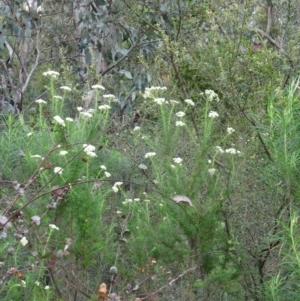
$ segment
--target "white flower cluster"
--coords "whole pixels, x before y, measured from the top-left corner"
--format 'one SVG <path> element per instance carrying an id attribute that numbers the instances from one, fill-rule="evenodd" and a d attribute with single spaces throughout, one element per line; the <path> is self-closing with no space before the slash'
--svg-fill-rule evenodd
<path id="1" fill-rule="evenodd" d="M 21 238 L 23 239 L 20 240 L 20 243 L 24 246 L 26 246 L 28 243 L 28 241 L 26 237 L 25 236 Z"/>
<path id="2" fill-rule="evenodd" d="M 178 157 L 174 158 L 173 159 L 174 163 L 181 165 L 182 161 L 183 161 L 182 158 Z"/>
<path id="3" fill-rule="evenodd" d="M 123 205 L 127 205 L 128 203 L 139 202 L 142 200 L 139 198 L 135 198 L 133 199 L 125 199 L 122 203 Z"/>
<path id="4" fill-rule="evenodd" d="M 118 100 L 115 95 L 111 94 L 104 94 L 102 97 L 105 99 L 107 99 L 114 102 L 118 102 Z"/>
<path id="5" fill-rule="evenodd" d="M 123 182 L 117 182 L 113 185 L 112 189 L 116 194 L 119 190 L 118 186 L 124 185 L 123 184 Z"/>
<path id="6" fill-rule="evenodd" d="M 93 157 L 97 157 L 97 154 L 95 152 L 96 149 L 95 146 L 94 146 L 90 144 L 83 144 L 84 152 L 89 156 Z"/>
<path id="7" fill-rule="evenodd" d="M 219 114 L 218 113 L 214 111 L 210 111 L 208 115 L 208 117 L 213 119 L 219 117 Z"/>
<path id="8" fill-rule="evenodd" d="M 112 108 L 110 106 L 105 104 L 106 105 L 101 105 L 97 108 L 100 110 L 106 110 Z"/>
<path id="9" fill-rule="evenodd" d="M 60 151 L 59 155 L 61 156 L 65 156 L 68 152 L 68 151 L 61 150 L 63 151 Z"/>
<path id="10" fill-rule="evenodd" d="M 224 151 L 220 146 L 216 146 L 215 148 L 217 153 L 224 154 L 222 153 L 233 154 L 238 154 L 242 153 L 240 151 L 235 149 L 236 148 L 231 148 L 227 149 Z"/>
<path id="11" fill-rule="evenodd" d="M 57 174 L 61 175 L 63 171 L 64 170 L 60 167 L 55 167 L 54 169 L 54 173 Z"/>
<path id="12" fill-rule="evenodd" d="M 45 72 L 44 71 L 43 76 L 49 76 L 55 78 L 57 78 L 60 74 L 61 73 L 54 71 L 50 70 Z"/>
<path id="13" fill-rule="evenodd" d="M 185 123 L 181 121 L 176 121 L 175 124 L 176 126 L 181 127 L 185 126 Z"/>
<path id="14" fill-rule="evenodd" d="M 54 224 L 49 224 L 49 228 L 55 230 L 57 230 L 58 232 L 59 228 Z"/>
<path id="15" fill-rule="evenodd" d="M 59 116 L 57 115 L 53 117 L 55 123 L 56 123 L 64 127 L 65 127 L 65 123 L 64 120 Z"/>
<path id="16" fill-rule="evenodd" d="M 66 86 L 62 86 L 59 88 L 65 91 L 72 91 L 72 89 L 70 87 Z"/>
<path id="17" fill-rule="evenodd" d="M 80 112 L 80 116 L 87 118 L 91 118 L 92 116 L 93 115 L 89 112 L 84 111 Z"/>
<path id="18" fill-rule="evenodd" d="M 149 98 L 153 96 L 153 92 L 168 90 L 167 89 L 166 87 L 148 87 L 144 89 L 146 90 L 145 91 L 143 95 L 144 98 Z"/>
<path id="19" fill-rule="evenodd" d="M 240 154 L 241 152 L 240 151 L 235 149 L 236 148 L 228 148 L 230 149 L 226 149 L 225 152 L 225 153 L 232 154 Z"/>
<path id="20" fill-rule="evenodd" d="M 219 98 L 217 94 L 212 90 L 208 90 L 210 89 L 206 90 L 205 89 L 205 94 L 207 98 L 210 102 L 212 102 L 214 98 L 217 102 L 219 102 Z"/>
<path id="21" fill-rule="evenodd" d="M 184 102 L 191 106 L 195 106 L 195 104 L 192 99 L 185 99 Z"/>
<path id="22" fill-rule="evenodd" d="M 185 115 L 185 113 L 181 111 L 179 113 L 178 111 L 175 115 L 180 118 L 184 117 Z"/>
<path id="23" fill-rule="evenodd" d="M 227 133 L 230 134 L 234 133 L 235 131 L 232 127 L 228 127 L 227 129 Z"/>
<path id="24" fill-rule="evenodd" d="M 35 102 L 39 104 L 47 104 L 47 102 L 42 99 L 37 99 Z"/>
<path id="25" fill-rule="evenodd" d="M 154 156 L 157 154 L 154 152 L 150 152 L 145 154 L 145 158 L 149 158 Z"/>
<path id="26" fill-rule="evenodd" d="M 207 170 L 209 171 L 207 172 L 211 175 L 209 176 L 213 176 L 216 172 L 216 169 L 215 168 L 211 168 Z"/>
<path id="27" fill-rule="evenodd" d="M 159 105 L 161 105 L 165 103 L 167 103 L 165 99 L 166 98 L 155 98 L 154 101 L 156 103 Z"/>
<path id="28" fill-rule="evenodd" d="M 92 86 L 92 89 L 96 89 L 103 90 L 104 92 L 105 89 L 102 85 L 98 84 L 96 84 Z"/>
<path id="29" fill-rule="evenodd" d="M 224 151 L 220 146 L 216 146 L 215 148 L 217 152 L 218 153 L 223 154 L 224 152 Z"/>

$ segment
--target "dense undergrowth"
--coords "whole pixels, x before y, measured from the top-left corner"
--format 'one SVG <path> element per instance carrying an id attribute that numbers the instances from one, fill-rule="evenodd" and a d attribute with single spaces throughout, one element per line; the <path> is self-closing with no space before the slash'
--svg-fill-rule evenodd
<path id="1" fill-rule="evenodd" d="M 296 2 L 278 1 L 265 7 L 257 0 L 223 4 L 218 1 L 168 1 L 164 4 L 123 1 L 86 1 L 86 10 L 81 10 L 82 1 L 44 1 L 39 15 L 23 9 L 17 0 L 15 5 L 0 5 L 0 12 L 7 38 L 0 35 L 1 92 L 0 117 L 0 300 L 42 300 L 179 301 L 210 300 L 234 301 L 297 300 L 299 293 L 299 145 L 299 93 L 298 48 L 299 34 Z M 262 29 L 267 20 L 273 22 L 265 33 Z M 81 12 L 77 20 L 72 12 Z"/>
<path id="2" fill-rule="evenodd" d="M 247 139 L 233 127 L 220 123 L 222 112 L 217 108 L 223 102 L 213 90 L 204 90 L 197 99 L 169 100 L 167 87 L 148 87 L 143 96 L 156 121 L 143 119 L 138 112 L 134 118 L 122 121 L 116 120 L 113 112 L 116 101 L 114 96 L 105 94 L 105 89 L 100 83 L 92 86 L 95 96 L 88 107 L 79 106 L 70 114 L 66 106 L 72 87 L 62 86 L 59 73 L 50 71 L 44 73 L 49 87 L 47 101 L 40 99 L 35 102 L 37 114 L 29 117 L 23 114 L 2 116 L 1 153 L 1 256 L 2 284 L 0 293 L 2 300 L 96 300 L 109 295 L 111 300 L 155 299 L 160 300 L 240 300 L 246 298 L 247 291 L 243 287 L 249 277 L 256 277 L 258 282 L 251 293 L 258 298 L 263 293 L 265 300 L 283 300 L 278 296 L 296 284 L 298 237 L 296 227 L 298 216 L 294 208 L 298 195 L 297 171 L 298 157 L 298 139 L 296 134 L 299 122 L 297 93 L 298 81 L 294 82 L 288 91 L 280 94 L 285 106 L 278 106 L 270 99 L 265 123 L 254 129 L 258 133 Z M 264 149 L 269 151 L 258 160 L 255 153 Z M 198 128 L 193 127 L 193 112 L 197 112 Z M 101 286 L 97 298 L 97 289 L 100 283 L 106 284 Z M 287 222 L 292 214 L 292 223 Z M 266 261 L 269 271 L 265 272 Z"/>

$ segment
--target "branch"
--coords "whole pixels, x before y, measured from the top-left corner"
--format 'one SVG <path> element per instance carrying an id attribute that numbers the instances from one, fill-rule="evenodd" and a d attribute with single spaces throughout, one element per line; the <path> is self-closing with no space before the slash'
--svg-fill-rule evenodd
<path id="1" fill-rule="evenodd" d="M 272 156 L 263 139 L 260 133 L 258 131 L 257 133 L 258 137 L 263 147 L 266 154 L 270 161 L 274 161 L 273 160 Z M 238 105 L 238 106 L 240 110 L 245 117 L 255 128 L 257 127 L 255 121 L 248 116 L 245 112 L 244 109 L 241 108 L 239 104 Z"/>
<path id="2" fill-rule="evenodd" d="M 282 47 L 279 42 L 278 42 L 274 39 L 267 33 L 260 29 L 259 28 L 249 27 L 249 29 L 255 31 L 259 33 L 266 38 L 274 45 L 280 50 L 282 50 Z"/>
<path id="3" fill-rule="evenodd" d="M 6 62 L 6 63 L 10 63 L 8 62 L 12 61 L 13 53 L 13 49 L 6 40 L 4 43 L 4 45 L 7 49 L 9 53 L 9 57 Z"/>
<path id="4" fill-rule="evenodd" d="M 267 23 L 266 34 L 268 34 L 269 36 L 271 28 L 272 24 L 272 6 L 273 8 L 272 4 L 270 4 L 267 9 Z"/>
<path id="5" fill-rule="evenodd" d="M 189 272 L 196 269 L 198 267 L 192 267 L 176 277 L 176 278 L 173 279 L 163 286 L 157 290 L 153 292 L 142 298 L 141 299 L 141 300 L 145 300 L 155 295 L 159 292 L 161 291 L 169 285 L 170 286 L 172 286 L 174 282 L 175 282 Z"/>
<path id="6" fill-rule="evenodd" d="M 134 49 L 146 44 L 156 43 L 157 42 L 162 41 L 160 40 L 152 40 L 154 41 L 150 41 L 137 44 L 137 43 L 132 46 L 128 51 L 127 54 L 122 57 L 117 61 L 109 66 L 106 70 L 105 70 L 100 74 L 103 76 L 111 70 L 126 58 L 129 56 L 129 55 Z"/>
<path id="7" fill-rule="evenodd" d="M 26 90 L 33 74 L 36 68 L 38 67 L 39 63 L 40 54 L 39 41 L 39 35 L 41 28 L 41 26 L 39 30 L 37 30 L 37 35 L 36 40 L 37 38 L 36 45 L 37 54 L 36 58 L 35 63 L 28 75 L 26 79 L 25 83 L 22 88 L 21 90 L 21 94 L 23 94 Z"/>

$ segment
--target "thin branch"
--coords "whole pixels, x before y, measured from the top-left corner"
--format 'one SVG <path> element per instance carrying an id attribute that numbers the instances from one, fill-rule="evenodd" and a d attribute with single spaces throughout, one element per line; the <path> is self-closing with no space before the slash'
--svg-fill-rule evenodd
<path id="1" fill-rule="evenodd" d="M 258 131 L 257 133 L 258 137 L 265 151 L 265 152 L 270 160 L 273 161 L 273 160 L 272 156 L 265 143 L 260 133 Z M 247 120 L 255 127 L 256 127 L 256 125 L 255 121 L 250 118 L 245 112 L 244 109 L 241 108 L 239 104 L 238 105 L 238 106 L 240 110 Z"/>
<path id="2" fill-rule="evenodd" d="M 179 37 L 181 27 L 182 21 L 181 11 L 180 0 L 177 0 L 178 11 L 179 19 L 177 30 L 175 41 L 177 42 Z"/>
<path id="3" fill-rule="evenodd" d="M 266 38 L 274 45 L 280 50 L 282 50 L 282 47 L 279 42 L 278 42 L 274 39 L 267 33 L 260 29 L 259 28 L 249 27 L 250 30 L 256 31 Z"/>
<path id="4" fill-rule="evenodd" d="M 189 272 L 196 269 L 198 267 L 193 267 L 191 268 L 190 268 L 181 274 L 179 275 L 175 278 L 174 278 L 166 284 L 157 290 L 153 292 L 142 298 L 141 299 L 141 300 L 145 300 L 149 298 L 150 298 L 158 293 L 168 286 L 172 286 L 174 283 L 175 282 Z"/>
<path id="5" fill-rule="evenodd" d="M 39 43 L 39 39 L 41 27 L 40 26 L 40 30 L 37 31 L 36 42 L 36 49 L 37 53 L 35 61 L 35 63 L 32 68 L 27 77 L 25 83 L 22 88 L 21 90 L 21 94 L 25 94 L 24 93 L 26 90 L 33 74 L 35 70 L 38 66 L 39 64 L 40 52 Z"/>
<path id="6" fill-rule="evenodd" d="M 267 23 L 266 34 L 269 35 L 270 33 L 271 28 L 272 24 L 272 10 L 273 6 L 274 5 L 270 4 L 267 9 Z"/>
<path id="7" fill-rule="evenodd" d="M 128 57 L 131 52 L 135 49 L 143 45 L 147 44 L 156 43 L 162 40 L 154 40 L 152 41 L 144 42 L 137 44 L 137 43 L 132 46 L 128 51 L 127 54 L 120 58 L 119 60 L 112 64 L 105 70 L 101 73 L 102 76 L 109 72 L 111 70 L 124 60 L 124 59 Z"/>

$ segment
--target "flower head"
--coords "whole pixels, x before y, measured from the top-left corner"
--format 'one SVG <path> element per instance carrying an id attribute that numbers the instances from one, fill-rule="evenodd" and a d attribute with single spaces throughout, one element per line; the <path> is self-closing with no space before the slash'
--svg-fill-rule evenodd
<path id="1" fill-rule="evenodd" d="M 217 94 L 212 90 L 208 90 L 210 89 L 206 90 L 205 89 L 205 94 L 207 98 L 211 103 L 214 98 L 215 98 L 217 102 L 219 102 L 219 98 Z"/>
<path id="2" fill-rule="evenodd" d="M 54 167 L 54 173 L 57 174 L 61 175 L 63 171 L 64 170 L 60 167 Z"/>
<path id="3" fill-rule="evenodd" d="M 96 150 L 96 147 L 90 144 L 83 144 L 84 150 L 84 152 L 92 152 Z"/>
<path id="4" fill-rule="evenodd" d="M 58 95 L 54 95 L 53 98 L 61 100 L 64 99 L 62 97 Z"/>
<path id="5" fill-rule="evenodd" d="M 240 151 L 235 149 L 236 148 L 228 148 L 230 149 L 226 149 L 225 152 L 229 154 L 240 154 L 241 152 Z"/>
<path id="6" fill-rule="evenodd" d="M 88 112 L 80 112 L 80 116 L 87 117 L 87 118 L 91 118 L 92 116 L 92 114 Z"/>
<path id="7" fill-rule="evenodd" d="M 185 116 L 185 113 L 181 111 L 179 113 L 178 111 L 175 115 L 178 117 L 180 117 L 180 118 Z"/>
<path id="8" fill-rule="evenodd" d="M 25 236 L 21 238 L 23 239 L 20 240 L 20 243 L 24 246 L 26 246 L 28 243 L 28 241 L 26 237 Z"/>
<path id="9" fill-rule="evenodd" d="M 195 106 L 195 103 L 190 99 L 185 99 L 184 102 L 186 102 L 188 105 Z"/>
<path id="10" fill-rule="evenodd" d="M 77 109 L 80 113 L 83 109 L 82 107 L 77 107 Z"/>
<path id="11" fill-rule="evenodd" d="M 94 86 L 93 84 L 92 89 L 99 89 L 104 91 L 105 89 L 102 85 L 98 84 L 95 85 Z"/>
<path id="12" fill-rule="evenodd" d="M 32 155 L 29 157 L 34 158 L 42 158 L 42 156 L 38 155 Z"/>
<path id="13" fill-rule="evenodd" d="M 96 150 L 96 147 L 90 144 L 83 144 L 84 150 L 84 152 L 88 155 L 92 157 L 97 157 L 97 155 L 94 151 Z"/>
<path id="14" fill-rule="evenodd" d="M 54 224 L 49 224 L 49 228 L 55 230 L 57 230 L 58 232 L 59 228 Z"/>
<path id="15" fill-rule="evenodd" d="M 101 165 L 100 167 L 102 170 L 106 170 L 106 169 L 105 165 Z"/>
<path id="16" fill-rule="evenodd" d="M 112 108 L 108 105 L 101 105 L 97 108 L 100 110 L 106 110 Z"/>
<path id="17" fill-rule="evenodd" d="M 47 102 L 42 99 L 37 99 L 35 102 L 39 104 L 47 104 Z"/>
<path id="18" fill-rule="evenodd" d="M 117 99 L 115 95 L 111 94 L 105 94 L 102 96 L 105 100 L 106 99 L 113 101 L 117 101 Z"/>
<path id="19" fill-rule="evenodd" d="M 217 152 L 223 154 L 224 152 L 224 151 L 220 146 L 216 146 L 215 148 Z"/>
<path id="20" fill-rule="evenodd" d="M 185 123 L 181 121 L 176 121 L 175 125 L 178 126 L 183 127 L 181 126 L 185 126 Z"/>
<path id="21" fill-rule="evenodd" d="M 118 186 L 124 185 L 123 184 L 123 182 L 116 182 L 113 186 L 112 188 L 115 193 L 117 193 L 119 191 Z"/>
<path id="22" fill-rule="evenodd" d="M 71 122 L 75 121 L 71 118 L 69 117 L 68 117 L 66 117 L 66 121 Z"/>
<path id="23" fill-rule="evenodd" d="M 163 105 L 161 104 L 166 103 L 165 98 L 156 98 L 155 97 L 154 102 L 160 105 Z"/>
<path id="24" fill-rule="evenodd" d="M 149 87 L 145 88 L 145 91 L 143 95 L 144 98 L 148 98 L 152 96 L 153 96 L 153 92 L 168 90 L 167 89 L 166 87 L 162 87 L 156 86 L 158 87 L 153 86 L 151 87 Z"/>
<path id="25" fill-rule="evenodd" d="M 149 158 L 154 156 L 157 154 L 154 152 L 150 152 L 145 154 L 145 158 Z"/>
<path id="26" fill-rule="evenodd" d="M 54 121 L 55 122 L 64 127 L 65 127 L 65 123 L 64 120 L 59 116 L 57 115 L 53 117 Z"/>
<path id="27" fill-rule="evenodd" d="M 215 174 L 216 170 L 215 168 L 210 168 L 209 170 L 208 168 L 208 173 L 212 176 Z"/>
<path id="28" fill-rule="evenodd" d="M 32 216 L 31 219 L 32 223 L 38 225 L 40 224 L 40 220 L 41 220 L 40 216 L 34 215 L 36 216 Z"/>
<path id="29" fill-rule="evenodd" d="M 232 127 L 228 127 L 227 129 L 227 133 L 230 134 L 234 133 L 235 131 Z"/>
<path id="30" fill-rule="evenodd" d="M 212 119 L 219 117 L 219 114 L 218 113 L 214 111 L 210 111 L 208 115 L 209 118 L 214 118 Z"/>
<path id="31" fill-rule="evenodd" d="M 66 86 L 61 86 L 60 89 L 67 91 L 72 91 L 72 89 L 70 87 Z"/>
<path id="32" fill-rule="evenodd" d="M 177 157 L 175 158 L 173 158 L 174 163 L 179 164 L 181 164 L 183 160 L 181 159 L 183 158 Z"/>
<path id="33" fill-rule="evenodd" d="M 60 151 L 59 155 L 64 156 L 69 152 L 67 151 L 61 150 L 63 151 Z"/>
<path id="34" fill-rule="evenodd" d="M 107 178 L 111 177 L 111 174 L 109 172 L 105 171 L 104 173 Z"/>
<path id="35" fill-rule="evenodd" d="M 45 72 L 44 71 L 43 76 L 49 76 L 55 78 L 57 78 L 60 74 L 61 73 L 54 71 L 50 70 Z"/>
<path id="36" fill-rule="evenodd" d="M 86 152 L 87 155 L 91 157 L 97 157 L 97 154 L 94 152 Z"/>

